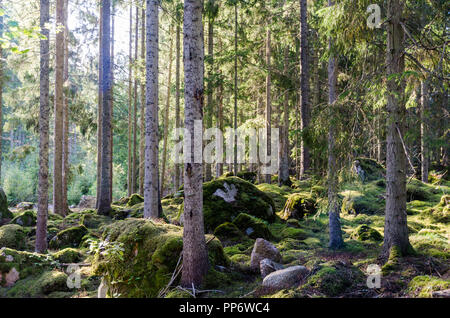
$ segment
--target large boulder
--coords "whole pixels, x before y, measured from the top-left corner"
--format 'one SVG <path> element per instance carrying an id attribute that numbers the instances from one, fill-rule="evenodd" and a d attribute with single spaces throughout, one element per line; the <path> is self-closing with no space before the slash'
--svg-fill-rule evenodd
<path id="1" fill-rule="evenodd" d="M 376 180 L 383 178 L 385 175 L 385 168 L 376 161 L 372 159 L 366 158 L 357 158 L 353 163 L 352 169 L 355 174 L 364 182 Z"/>
<path id="2" fill-rule="evenodd" d="M 299 193 L 295 193 L 290 195 L 283 209 L 280 214 L 280 218 L 287 220 L 293 218 L 298 220 L 302 219 L 306 216 L 314 214 L 317 210 L 315 200 L 309 194 Z"/>
<path id="3" fill-rule="evenodd" d="M 264 278 L 262 285 L 265 287 L 272 289 L 286 289 L 298 284 L 306 277 L 309 271 L 306 267 L 302 266 L 293 266 L 285 269 L 282 269 L 271 273 Z"/>
<path id="4" fill-rule="evenodd" d="M 355 230 L 352 236 L 352 238 L 362 241 L 381 241 L 383 240 L 383 236 L 376 230 L 368 226 L 363 224 L 363 225 L 358 226 Z"/>
<path id="5" fill-rule="evenodd" d="M 284 268 L 284 266 L 269 259 L 266 258 L 260 261 L 260 267 L 261 277 L 264 278 L 272 272 L 280 270 Z"/>
<path id="6" fill-rule="evenodd" d="M 178 226 L 142 219 L 129 218 L 106 226 L 102 237 L 103 241 L 102 246 L 94 256 L 93 263 L 95 274 L 103 277 L 110 297 L 115 294 L 121 297 L 139 298 L 146 297 L 156 297 L 162 288 L 166 287 L 178 263 L 183 246 L 183 229 Z M 206 237 L 210 267 L 210 272 L 219 266 L 228 266 L 229 262 L 223 251 L 220 241 L 209 236 Z M 179 281 L 179 277 L 172 283 L 176 286 Z"/>
<path id="7" fill-rule="evenodd" d="M 250 267 L 254 270 L 258 270 L 260 268 L 260 264 L 261 260 L 266 259 L 266 258 L 275 262 L 281 262 L 282 258 L 280 253 L 278 249 L 271 243 L 261 238 L 257 238 L 255 242 L 251 255 Z"/>
<path id="8" fill-rule="evenodd" d="M 241 213 L 245 213 L 259 218 L 263 220 L 271 222 L 275 220 L 275 207 L 272 199 L 266 194 L 258 189 L 251 183 L 237 177 L 229 177 L 225 178 L 220 178 L 203 184 L 203 208 L 205 225 L 207 232 L 212 232 L 216 227 L 225 222 L 230 222 Z"/>
<path id="9" fill-rule="evenodd" d="M 50 241 L 48 246 L 52 249 L 57 249 L 69 247 L 73 247 L 78 248 L 83 238 L 88 232 L 87 228 L 83 225 L 79 225 L 72 227 L 68 228 L 60 232 L 54 237 Z"/>
<path id="10" fill-rule="evenodd" d="M 12 224 L 16 224 L 27 227 L 35 226 L 36 225 L 37 217 L 36 212 L 29 210 L 25 211 L 18 214 L 12 219 L 10 223 Z"/>
<path id="11" fill-rule="evenodd" d="M 24 249 L 26 245 L 26 234 L 22 226 L 15 224 L 9 224 L 0 227 L 0 248 L 4 247 L 16 249 Z"/>
<path id="12" fill-rule="evenodd" d="M 257 218 L 245 213 L 240 213 L 233 221 L 237 228 L 244 233 L 249 237 L 253 239 L 262 238 L 269 240 L 273 238 L 273 236 L 270 231 L 268 227 L 261 219 Z"/>
<path id="13" fill-rule="evenodd" d="M 0 190 L 0 225 L 1 225 L 7 222 L 14 217 L 11 211 L 9 211 L 8 207 L 8 203 L 6 195 L 3 189 L 1 187 Z"/>

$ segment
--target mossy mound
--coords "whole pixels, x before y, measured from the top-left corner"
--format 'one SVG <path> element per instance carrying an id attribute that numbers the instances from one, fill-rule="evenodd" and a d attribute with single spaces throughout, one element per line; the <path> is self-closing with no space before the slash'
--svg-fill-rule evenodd
<path id="1" fill-rule="evenodd" d="M 379 214 L 383 214 L 385 206 L 385 199 L 380 195 L 371 192 L 362 194 L 356 191 L 344 191 L 343 194 L 344 196 L 342 201 L 341 210 L 342 214 L 355 214 L 353 215 L 364 214 L 370 215 Z"/>
<path id="2" fill-rule="evenodd" d="M 60 263 L 66 263 L 64 264 L 72 263 L 76 263 L 80 262 L 83 258 L 83 254 L 78 250 L 73 248 L 66 248 L 57 252 L 52 255 L 54 259 Z"/>
<path id="3" fill-rule="evenodd" d="M 31 275 L 36 275 L 57 265 L 57 264 L 50 255 L 46 254 L 42 254 L 34 253 L 7 248 L 2 248 L 0 251 L 0 273 L 8 273 L 11 269 L 15 268 L 19 273 L 21 280 Z"/>
<path id="4" fill-rule="evenodd" d="M 203 208 L 205 225 L 207 232 L 212 232 L 216 227 L 225 222 L 229 222 L 240 213 L 245 213 L 270 222 L 275 220 L 275 207 L 272 199 L 266 194 L 258 189 L 251 183 L 237 177 L 229 177 L 225 178 L 220 178 L 203 184 Z M 226 201 L 221 195 L 228 199 Z"/>
<path id="5" fill-rule="evenodd" d="M 315 200 L 309 195 L 304 193 L 295 193 L 290 195 L 283 209 L 279 215 L 281 219 L 286 220 L 292 218 L 299 220 L 303 219 L 305 216 L 312 215 L 317 212 L 316 204 Z"/>
<path id="6" fill-rule="evenodd" d="M 367 158 L 358 158 L 354 161 L 353 168 L 355 172 L 356 172 L 363 182 L 373 181 L 385 177 L 385 168 L 375 160 Z"/>
<path id="7" fill-rule="evenodd" d="M 450 195 L 447 194 L 442 196 L 440 202 L 435 206 L 426 210 L 425 209 L 425 214 L 431 217 L 431 219 L 432 219 L 437 222 L 448 223 L 450 222 Z"/>
<path id="8" fill-rule="evenodd" d="M 9 224 L 0 227 L 0 248 L 5 247 L 16 249 L 24 249 L 26 246 L 26 233 L 23 227 L 19 225 L 15 224 Z"/>
<path id="9" fill-rule="evenodd" d="M 244 233 L 249 237 L 253 239 L 259 238 L 263 238 L 267 240 L 273 239 L 273 236 L 270 231 L 268 227 L 262 220 L 245 213 L 240 213 L 233 221 L 233 223 L 238 229 Z"/>
<path id="10" fill-rule="evenodd" d="M 166 294 L 164 298 L 193 298 L 192 293 L 191 295 L 188 291 L 179 289 L 173 289 Z"/>
<path id="11" fill-rule="evenodd" d="M 217 227 L 214 231 L 214 234 L 222 243 L 227 245 L 241 241 L 244 237 L 244 235 L 239 229 L 236 225 L 230 222 L 225 222 Z"/>
<path id="12" fill-rule="evenodd" d="M 383 240 L 383 236 L 376 230 L 366 225 L 361 225 L 356 228 L 352 237 L 360 241 L 381 241 Z"/>
<path id="13" fill-rule="evenodd" d="M 58 249 L 68 247 L 78 247 L 82 241 L 83 237 L 88 233 L 88 229 L 83 225 L 79 225 L 72 227 L 68 228 L 60 232 L 54 237 L 50 241 L 48 246 L 52 249 Z"/>
<path id="14" fill-rule="evenodd" d="M 70 227 L 79 225 L 83 225 L 89 229 L 96 229 L 106 224 L 110 224 L 112 222 L 111 218 L 102 215 L 98 215 L 95 210 L 83 210 L 85 211 L 71 213 L 64 218 L 63 223 L 65 227 Z"/>
<path id="15" fill-rule="evenodd" d="M 1 187 L 0 190 L 0 225 L 4 219 L 11 219 L 14 217 L 11 211 L 9 211 L 8 207 L 8 203 L 6 195 L 3 189 Z"/>
<path id="16" fill-rule="evenodd" d="M 407 292 L 410 296 L 415 297 L 421 297 L 428 298 L 432 297 L 432 292 L 443 290 L 450 289 L 450 280 L 444 280 L 440 278 L 433 276 L 423 275 L 425 276 L 417 276 L 412 279 L 408 285 Z"/>
<path id="17" fill-rule="evenodd" d="M 246 181 L 253 183 L 255 183 L 257 177 L 257 173 L 256 172 L 248 171 L 239 171 L 236 176 Z"/>
<path id="18" fill-rule="evenodd" d="M 406 188 L 407 188 L 407 201 L 419 200 L 420 201 L 432 201 L 434 198 L 435 194 L 439 193 L 437 189 L 436 189 L 432 186 L 424 183 L 419 180 L 415 179 L 413 179 L 408 181 Z"/>
<path id="19" fill-rule="evenodd" d="M 33 210 L 34 207 L 34 203 L 30 202 L 20 202 L 20 203 L 16 205 L 16 207 L 17 211 L 22 212 L 29 210 Z"/>
<path id="20" fill-rule="evenodd" d="M 279 187 L 279 186 L 275 184 L 271 184 L 264 183 L 256 185 L 257 188 L 268 195 L 273 201 L 275 205 L 276 211 L 278 211 L 282 210 L 287 200 L 288 195 L 292 192 L 292 188 L 285 186 Z"/>
<path id="21" fill-rule="evenodd" d="M 31 276 L 25 279 L 19 281 L 10 289 L 6 293 L 8 297 L 16 298 L 20 298 L 33 297 L 31 298 L 42 297 L 48 295 L 53 292 L 59 291 L 61 292 L 68 291 L 67 280 L 68 276 L 64 272 L 56 270 L 52 270 L 43 273 L 37 276 Z"/>
<path id="22" fill-rule="evenodd" d="M 33 210 L 29 210 L 20 213 L 13 218 L 10 223 L 13 224 L 17 224 L 23 226 L 29 227 L 31 226 L 35 226 L 36 224 L 37 217 L 36 212 L 32 211 Z"/>
<path id="23" fill-rule="evenodd" d="M 182 228 L 174 225 L 158 223 L 148 220 L 130 218 L 125 220 L 116 222 L 105 227 L 103 235 L 104 243 L 102 249 L 96 253 L 93 261 L 95 273 L 104 277 L 107 284 L 110 295 L 114 294 L 120 297 L 156 297 L 161 289 L 167 285 L 177 264 L 183 245 L 183 232 Z M 222 245 L 219 240 L 215 239 L 208 243 L 209 260 L 212 268 L 216 265 L 228 266 L 228 260 L 223 251 Z M 207 236 L 207 241 L 211 238 Z"/>
<path id="24" fill-rule="evenodd" d="M 328 297 L 335 297 L 343 294 L 359 283 L 365 283 L 365 277 L 362 271 L 350 264 L 339 261 L 332 261 L 318 265 L 312 270 L 312 274 L 307 281 L 302 287 L 302 289 L 311 289 L 316 290 Z"/>
<path id="25" fill-rule="evenodd" d="M 144 202 L 144 198 L 141 195 L 137 194 L 132 194 L 129 199 L 127 203 L 127 206 L 131 207 L 136 205 L 137 204 Z"/>

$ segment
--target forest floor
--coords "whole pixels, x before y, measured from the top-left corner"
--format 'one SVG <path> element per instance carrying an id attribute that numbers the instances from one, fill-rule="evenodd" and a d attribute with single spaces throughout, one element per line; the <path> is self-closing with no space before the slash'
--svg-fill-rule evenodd
<path id="1" fill-rule="evenodd" d="M 260 232 L 249 234 L 233 219 L 239 230 L 232 229 L 229 233 L 207 228 L 210 260 L 213 269 L 209 272 L 204 285 L 196 297 L 437 297 L 438 291 L 450 290 L 450 225 L 449 221 L 450 183 L 436 173 L 434 183 L 425 184 L 415 179 L 408 180 L 407 216 L 410 241 L 415 251 L 414 255 L 402 258 L 392 255 L 385 265 L 379 258 L 383 237 L 384 219 L 385 183 L 383 178 L 375 177 L 364 182 L 354 178 L 342 183 L 339 197 L 342 201 L 341 221 L 345 246 L 342 250 L 334 251 L 328 249 L 328 218 L 326 212 L 326 191 L 321 180 L 294 180 L 291 186 L 244 183 L 253 190 L 250 200 L 255 202 L 259 190 L 272 199 L 277 216 L 269 221 L 253 216 L 253 227 Z M 154 222 L 141 219 L 143 207 L 142 198 L 137 195 L 116 201 L 112 217 L 98 216 L 92 209 L 75 209 L 64 218 L 52 214 L 49 218 L 50 253 L 44 255 L 32 253 L 35 236 L 36 211 L 13 210 L 14 219 L 0 227 L 0 280 L 0 297 L 97 297 L 100 283 L 108 286 L 108 297 L 191 297 L 190 292 L 177 287 L 179 278 L 176 274 L 180 263 L 182 229 L 180 217 L 183 206 L 182 195 L 175 194 L 162 199 L 164 219 Z M 251 254 L 258 234 L 274 244 L 281 253 L 281 263 L 285 268 L 297 265 L 305 266 L 310 272 L 301 281 L 288 288 L 276 289 L 263 287 L 261 274 L 250 267 Z M 295 196 L 301 196 L 304 216 L 284 220 L 286 201 Z M 378 265 L 381 271 L 380 287 L 370 289 L 367 284 L 368 266 Z M 67 281 L 77 282 L 71 263 L 81 264 L 79 284 L 76 288 L 68 288 Z M 223 177 L 213 181 L 210 185 L 236 182 L 236 178 Z M 214 220 L 205 212 L 206 223 Z M 205 183 L 205 201 L 210 194 Z M 240 190 L 240 178 L 235 186 Z M 253 214 L 249 207 L 245 212 Z M 230 224 L 225 216 L 223 222 Z M 210 208 L 206 200 L 205 209 Z"/>

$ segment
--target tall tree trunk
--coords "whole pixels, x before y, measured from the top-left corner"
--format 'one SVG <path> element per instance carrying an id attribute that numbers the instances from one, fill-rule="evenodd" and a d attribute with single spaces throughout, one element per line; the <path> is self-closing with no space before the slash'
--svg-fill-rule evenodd
<path id="1" fill-rule="evenodd" d="M 283 122 L 281 134 L 280 139 L 279 160 L 279 171 L 278 180 L 279 185 L 290 185 L 289 170 L 289 92 L 290 91 L 286 90 L 283 102 Z M 284 75 L 288 77 L 289 55 L 289 48 L 286 46 L 284 50 Z"/>
<path id="2" fill-rule="evenodd" d="M 1 179 L 2 159 L 2 155 L 3 125 L 3 73 L 4 75 L 3 66 L 3 51 L 1 45 L 0 47 L 0 185 L 1 183 Z M 3 20 L 3 16 L 0 16 L 0 38 L 4 37 L 3 36 L 3 27 L 4 29 Z M 0 0 L 0 8 L 2 5 L 2 0 Z"/>
<path id="3" fill-rule="evenodd" d="M 111 115 L 111 122 L 113 122 L 114 98 L 114 58 L 115 30 L 115 4 L 113 0 L 111 4 L 112 5 L 111 20 L 111 111 L 110 109 Z M 113 125 L 111 125 L 110 146 L 110 155 L 109 159 L 110 177 L 111 182 L 110 187 L 110 197 L 111 203 L 113 200 Z"/>
<path id="4" fill-rule="evenodd" d="M 428 135 L 428 120 L 427 122 L 429 107 L 429 100 L 428 83 L 426 79 L 421 82 L 421 98 L 420 121 L 421 143 L 421 178 L 422 182 L 428 183 L 429 158 L 428 147 L 427 143 L 428 143 L 427 139 Z"/>
<path id="5" fill-rule="evenodd" d="M 136 188 L 137 180 L 136 182 L 137 174 L 137 121 L 138 99 L 138 86 L 137 71 L 137 67 L 136 69 L 134 83 L 134 98 L 133 121 L 133 141 L 132 164 L 132 193 L 136 193 Z M 139 29 L 139 9 L 136 5 L 136 10 L 135 33 L 135 55 L 134 57 L 135 65 L 137 65 L 138 57 Z"/>
<path id="6" fill-rule="evenodd" d="M 238 170 L 237 147 L 237 127 L 238 105 L 238 61 L 237 55 L 238 45 L 238 3 L 236 0 L 235 7 L 235 22 L 234 47 L 235 51 L 234 62 L 234 175 L 237 175 Z"/>
<path id="7" fill-rule="evenodd" d="M 401 23 L 403 8 L 402 1 L 398 0 L 389 0 L 387 14 L 387 54 L 386 58 L 387 74 L 387 131 L 386 172 L 386 201 L 385 220 L 384 241 L 382 254 L 386 258 L 390 255 L 391 249 L 395 250 L 403 255 L 408 254 L 412 248 L 409 242 L 407 225 L 406 202 L 406 158 L 401 139 L 404 134 L 405 128 L 404 81 L 397 78 L 388 78 L 395 74 L 402 74 L 404 70 L 404 35 Z"/>
<path id="8" fill-rule="evenodd" d="M 39 150 L 39 170 L 38 193 L 38 206 L 36 232 L 35 251 L 39 253 L 44 253 L 47 248 L 47 227 L 48 205 L 48 185 L 49 163 L 49 77 L 49 30 L 47 26 L 49 22 L 49 0 L 40 0 L 40 24 L 41 32 L 44 37 L 40 41 L 40 101 L 39 124 L 40 145 Z"/>
<path id="9" fill-rule="evenodd" d="M 335 142 L 336 135 L 335 124 L 331 121 L 334 118 L 332 108 L 335 107 L 336 97 L 337 67 L 336 59 L 333 55 L 329 58 L 328 69 L 328 83 L 329 95 L 328 102 L 330 123 L 328 137 L 328 202 L 329 224 L 329 233 L 330 239 L 329 244 L 329 248 L 334 249 L 339 249 L 343 247 L 343 242 L 340 222 L 339 211 L 338 196 L 337 198 L 338 190 L 337 165 L 336 157 Z M 329 41 L 329 48 L 331 51 L 333 43 L 331 39 Z M 332 6 L 334 5 L 332 1 L 328 0 L 328 6 Z"/>
<path id="10" fill-rule="evenodd" d="M 271 76 L 270 72 L 271 64 L 271 36 L 270 23 L 267 24 L 266 39 L 266 65 L 267 69 L 266 84 L 266 109 L 265 113 L 266 117 L 267 141 L 267 154 L 269 158 L 271 155 L 271 115 L 272 111 L 271 98 Z M 271 174 L 265 174 L 265 183 L 271 184 Z"/>
<path id="11" fill-rule="evenodd" d="M 98 95 L 97 123 L 97 183 L 96 204 L 97 210 L 99 206 L 99 202 L 101 183 L 100 177 L 101 175 L 101 171 L 102 157 L 101 159 L 102 151 L 102 99 L 102 82 L 103 78 L 102 71 L 103 73 L 102 49 L 101 45 L 103 29 L 103 13 L 100 8 L 99 21 L 100 24 L 99 29 L 99 53 L 98 76 L 99 80 Z"/>
<path id="12" fill-rule="evenodd" d="M 56 35 L 56 52 L 55 83 L 54 123 L 54 158 L 53 181 L 53 192 L 54 212 L 63 216 L 65 215 L 65 210 L 63 206 L 63 181 L 62 177 L 63 165 L 63 115 L 64 95 L 63 91 L 64 75 L 64 31 L 59 29 Z M 56 24 L 59 27 L 64 25 L 64 0 L 56 0 Z"/>
<path id="13" fill-rule="evenodd" d="M 180 21 L 177 19 L 179 18 L 177 15 L 176 26 L 176 98 L 175 112 L 176 120 L 176 128 L 181 128 L 180 104 L 180 77 L 181 55 L 181 32 Z M 181 185 L 180 175 L 181 171 L 181 164 L 175 164 L 175 190 L 179 189 Z"/>
<path id="14" fill-rule="evenodd" d="M 63 187 L 62 202 L 62 206 L 64 210 L 64 214 L 67 214 L 69 210 L 67 199 L 68 177 L 70 172 L 69 155 L 69 147 L 68 143 L 70 126 L 69 119 L 69 100 L 68 96 L 69 84 L 69 51 L 68 46 L 69 42 L 68 19 L 68 0 L 64 0 L 64 68 L 64 75 L 63 73 L 64 81 L 64 93 L 63 116 L 63 158 L 62 181 Z"/>
<path id="15" fill-rule="evenodd" d="M 300 178 L 304 178 L 306 173 L 310 168 L 310 157 L 309 150 L 305 143 L 305 132 L 309 125 L 310 117 L 309 92 L 309 76 L 308 41 L 307 37 L 308 35 L 307 12 L 307 0 L 300 0 L 300 58 L 301 72 L 300 76 L 301 80 L 300 106 L 301 110 L 300 123 L 300 127 L 302 134 L 300 149 Z"/>
<path id="16" fill-rule="evenodd" d="M 130 24 L 129 28 L 130 32 L 129 39 L 129 66 L 128 101 L 128 171 L 127 175 L 128 195 L 129 197 L 133 193 L 132 180 L 132 120 L 132 73 L 133 75 L 132 66 L 132 59 L 133 25 L 132 21 L 133 19 L 133 7 L 130 3 Z"/>
<path id="17" fill-rule="evenodd" d="M 184 180 L 185 182 L 184 221 L 183 250 L 183 264 L 181 285 L 188 287 L 201 285 L 204 276 L 207 272 L 209 267 L 204 232 L 203 208 L 202 163 L 194 162 L 194 155 L 195 141 L 193 137 L 190 142 L 191 158 L 185 158 Z M 194 122 L 198 120 L 202 121 L 202 112 L 204 101 L 204 51 L 202 18 L 203 0 L 184 0 L 184 58 L 185 80 L 185 128 L 194 137 Z"/>
<path id="18" fill-rule="evenodd" d="M 140 143 L 139 176 L 139 194 L 144 195 L 144 180 L 145 172 L 144 168 L 145 164 L 145 107 L 145 81 L 141 81 L 141 98 L 140 133 Z M 141 60 L 145 62 L 145 9 L 142 9 L 141 20 Z M 142 68 L 142 74 L 145 74 L 145 70 Z"/>
<path id="19" fill-rule="evenodd" d="M 168 78 L 167 87 L 166 105 L 164 119 L 164 127 L 163 150 L 162 167 L 161 186 L 161 195 L 164 195 L 165 184 L 166 174 L 166 166 L 168 134 L 169 116 L 171 89 L 172 70 L 173 48 L 172 27 L 170 27 L 169 34 L 170 39 L 169 54 Z"/>
<path id="20" fill-rule="evenodd" d="M 102 100 L 102 151 L 101 178 L 98 213 L 102 215 L 107 215 L 111 209 L 111 196 L 110 191 L 111 187 L 110 168 L 111 134 L 111 102 L 112 98 L 111 67 L 110 51 L 111 47 L 110 16 L 111 12 L 111 4 L 110 0 L 103 0 L 101 10 L 103 15 L 102 24 L 101 50 L 102 52 L 102 76 L 103 78 L 101 82 Z"/>
<path id="21" fill-rule="evenodd" d="M 158 14 L 159 4 L 159 0 L 146 0 L 146 95 L 146 119 L 145 142 L 145 169 L 144 192 L 144 217 L 155 219 L 159 217 L 159 192 L 158 145 L 159 141 L 158 130 L 158 75 L 159 69 L 158 65 L 159 25 Z"/>
<path id="22" fill-rule="evenodd" d="M 214 22 L 213 18 L 208 18 L 208 53 L 209 61 L 208 74 L 207 97 L 207 108 L 206 115 L 207 113 L 206 124 L 206 129 L 212 128 L 213 120 L 213 86 L 212 79 L 214 63 Z M 212 170 L 211 164 L 207 163 L 205 165 L 205 181 L 210 181 L 212 178 Z"/>
<path id="23" fill-rule="evenodd" d="M 221 79 L 218 87 L 217 104 L 217 117 L 216 126 L 219 130 L 223 132 L 224 125 L 223 120 L 223 97 L 224 99 L 223 93 L 224 95 L 223 88 L 223 83 Z M 222 162 L 218 162 L 217 164 L 216 162 L 216 177 L 220 177 L 223 173 L 223 164 Z"/>

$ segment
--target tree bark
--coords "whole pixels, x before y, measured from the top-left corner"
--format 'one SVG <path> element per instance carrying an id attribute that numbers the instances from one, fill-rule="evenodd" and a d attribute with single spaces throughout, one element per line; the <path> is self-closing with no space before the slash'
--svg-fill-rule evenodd
<path id="1" fill-rule="evenodd" d="M 185 158 L 184 182 L 185 180 L 184 222 L 183 249 L 183 265 L 181 283 L 184 287 L 200 286 L 209 268 L 204 231 L 204 224 L 202 208 L 203 202 L 202 163 L 194 163 L 194 137 L 189 145 L 191 149 L 191 158 Z M 203 0 L 184 0 L 184 58 L 185 80 L 185 128 L 194 136 L 194 120 L 203 120 L 204 88 L 204 51 L 202 18 Z"/>
<path id="2" fill-rule="evenodd" d="M 271 116 L 272 112 L 271 97 L 271 76 L 270 72 L 271 64 L 271 36 L 270 23 L 267 24 L 266 39 L 266 65 L 267 69 L 266 82 L 266 108 L 265 115 L 266 113 L 267 145 L 267 156 L 270 157 L 271 155 Z M 271 174 L 266 174 L 264 178 L 266 183 L 271 184 Z"/>
<path id="3" fill-rule="evenodd" d="M 206 115 L 207 113 L 206 124 L 206 129 L 212 128 L 213 116 L 213 86 L 212 79 L 214 63 L 214 22 L 213 18 L 208 18 L 208 53 L 209 61 L 208 74 L 207 97 L 207 108 Z M 205 181 L 210 181 L 212 178 L 212 169 L 211 164 L 207 163 L 205 165 Z"/>
<path id="4" fill-rule="evenodd" d="M 138 86 L 137 71 L 137 67 L 136 69 L 134 83 L 134 97 L 133 120 L 133 140 L 132 163 L 132 188 L 131 186 L 132 193 L 136 193 L 137 177 L 137 154 L 138 156 L 137 147 L 137 121 L 138 99 Z M 134 60 L 136 65 L 138 58 L 139 29 L 139 9 L 136 5 L 136 9 L 135 34 L 135 51 Z"/>
<path id="5" fill-rule="evenodd" d="M 112 98 L 111 67 L 111 58 L 110 54 L 111 44 L 110 19 L 111 9 L 111 4 L 110 0 L 103 0 L 101 10 L 103 15 L 102 24 L 101 50 L 102 52 L 102 76 L 103 78 L 101 82 L 102 100 L 102 151 L 101 178 L 98 213 L 102 215 L 107 215 L 111 209 L 111 197 L 110 190 L 111 188 L 110 167 L 111 135 L 111 102 Z"/>
<path id="6" fill-rule="evenodd" d="M 387 14 L 387 53 L 386 58 L 387 74 L 387 133 L 386 168 L 386 201 L 385 220 L 384 241 L 382 254 L 386 259 L 394 247 L 397 252 L 405 255 L 411 252 L 412 248 L 409 242 L 407 225 L 406 202 L 406 158 L 400 137 L 404 135 L 405 119 L 404 90 L 405 85 L 404 80 L 399 79 L 395 74 L 402 74 L 404 70 L 404 34 L 401 25 L 403 6 L 400 0 L 389 0 Z"/>
<path id="7" fill-rule="evenodd" d="M 281 134 L 280 138 L 279 161 L 279 173 L 278 177 L 279 181 L 279 185 L 290 185 L 289 172 L 289 92 L 286 90 L 283 102 L 283 122 Z M 289 54 L 289 48 L 286 46 L 284 50 L 284 72 L 285 76 L 288 76 Z"/>
<path id="8" fill-rule="evenodd" d="M 421 81 L 421 98 L 420 121 L 421 147 L 421 178 L 422 182 L 428 183 L 429 157 L 427 141 L 428 133 L 428 120 L 427 122 L 429 107 L 429 99 L 428 84 L 427 80 Z"/>
<path id="9" fill-rule="evenodd" d="M 68 143 L 70 126 L 69 119 L 69 100 L 68 96 L 69 84 L 69 51 L 68 46 L 69 42 L 68 19 L 68 0 L 64 0 L 64 73 L 63 75 L 64 79 L 63 83 L 64 93 L 63 116 L 63 158 L 62 181 L 63 186 L 62 201 L 62 206 L 64 210 L 64 214 L 68 214 L 69 210 L 67 199 L 68 177 L 70 172 L 69 155 L 69 147 Z"/>
<path id="10" fill-rule="evenodd" d="M 133 8 L 131 3 L 130 5 L 130 24 L 129 28 L 130 32 L 129 39 L 129 66 L 128 101 L 128 171 L 127 176 L 128 196 L 131 196 L 133 192 L 132 183 L 132 164 L 133 166 L 132 157 L 132 76 L 133 72 L 132 67 L 132 48 L 133 36 L 132 38 L 133 30 L 133 22 L 132 24 L 133 16 Z"/>
<path id="11" fill-rule="evenodd" d="M 62 176 L 63 166 L 63 115 L 64 95 L 63 91 L 64 73 L 64 31 L 59 28 L 64 25 L 64 0 L 56 0 L 56 24 L 58 28 L 58 31 L 56 35 L 56 46 L 55 89 L 54 118 L 54 158 L 53 181 L 53 205 L 54 213 L 64 216 L 65 214 L 65 210 L 63 206 L 63 180 Z"/>
<path id="12" fill-rule="evenodd" d="M 3 66 L 3 51 L 1 45 L 0 47 L 0 185 L 1 183 L 1 179 L 2 159 L 2 155 L 3 125 L 3 73 L 4 75 Z M 3 31 L 4 27 L 3 20 L 3 16 L 0 16 L 0 38 L 4 37 L 3 36 Z M 0 0 L 0 8 L 2 5 L 2 0 Z"/>
<path id="13" fill-rule="evenodd" d="M 115 5 L 114 1 L 110 4 L 112 5 L 111 10 L 112 10 L 111 15 L 111 104 L 110 108 L 111 116 L 111 122 L 113 122 L 114 98 L 114 58 L 115 30 Z M 109 166 L 110 170 L 110 181 L 111 179 L 110 188 L 110 197 L 111 203 L 113 200 L 113 125 L 111 125 L 110 146 Z"/>
<path id="14" fill-rule="evenodd" d="M 103 30 L 103 15 L 102 10 L 100 10 L 99 19 L 100 24 L 99 29 L 99 55 L 98 74 L 99 78 L 98 97 L 97 122 L 97 183 L 96 204 L 97 210 L 99 206 L 99 202 L 101 183 L 100 177 L 101 173 L 101 169 L 102 159 L 101 157 L 102 153 L 102 119 L 102 88 L 101 90 L 102 85 L 101 81 L 103 80 L 102 69 L 103 62 L 101 42 Z"/>
<path id="15" fill-rule="evenodd" d="M 235 51 L 234 58 L 234 163 L 234 175 L 237 175 L 238 170 L 237 147 L 237 127 L 238 105 L 238 61 L 237 55 L 238 45 L 238 3 L 237 0 L 234 6 L 235 12 L 235 17 L 234 40 L 234 47 Z"/>
<path id="16" fill-rule="evenodd" d="M 158 76 L 159 68 L 158 66 L 159 22 L 158 18 L 159 0 L 146 0 L 146 95 L 146 119 L 145 142 L 145 168 L 144 191 L 144 217 L 155 219 L 159 217 L 159 192 L 158 145 L 159 141 L 158 130 Z"/>
<path id="17" fill-rule="evenodd" d="M 145 162 L 145 81 L 141 81 L 141 97 L 140 134 L 140 156 L 139 163 L 140 161 L 139 168 L 139 192 L 143 197 L 144 193 L 144 184 L 145 168 L 144 170 Z M 142 9 L 141 20 L 141 60 L 145 62 L 145 9 Z M 142 69 L 142 73 L 145 74 L 145 69 Z"/>
<path id="18" fill-rule="evenodd" d="M 329 223 L 329 235 L 330 237 L 329 248 L 334 249 L 339 249 L 343 247 L 343 243 L 339 212 L 338 196 L 337 198 L 338 191 L 337 166 L 335 148 L 335 137 L 336 139 L 335 124 L 330 121 L 328 137 L 328 201 Z M 336 90 L 337 70 L 336 59 L 333 55 L 329 58 L 328 69 L 328 86 L 329 92 L 328 105 L 330 114 L 329 117 L 332 121 L 332 109 L 335 105 L 336 99 Z M 329 48 L 331 51 L 333 43 L 331 39 L 329 41 Z M 332 1 L 328 0 L 328 6 L 332 6 L 334 5 Z"/>
<path id="19" fill-rule="evenodd" d="M 181 32 L 180 21 L 178 20 L 179 16 L 177 14 L 176 29 L 176 103 L 175 107 L 176 107 L 175 111 L 176 121 L 176 128 L 181 128 L 180 104 L 180 71 L 181 61 L 180 63 L 181 57 Z M 181 164 L 175 164 L 175 190 L 179 189 L 181 185 L 180 175 L 181 173 Z"/>
<path id="20" fill-rule="evenodd" d="M 49 0 L 40 0 L 40 22 L 41 34 L 46 38 L 41 38 L 40 43 L 40 101 L 39 124 L 40 145 L 39 150 L 39 170 L 38 193 L 38 205 L 36 231 L 35 251 L 39 253 L 44 253 L 47 248 L 47 227 L 48 205 L 48 185 L 49 163 L 49 77 L 49 29 L 46 27 L 49 22 Z"/>

